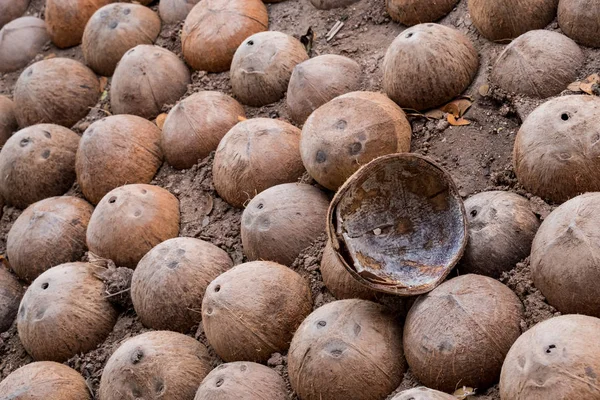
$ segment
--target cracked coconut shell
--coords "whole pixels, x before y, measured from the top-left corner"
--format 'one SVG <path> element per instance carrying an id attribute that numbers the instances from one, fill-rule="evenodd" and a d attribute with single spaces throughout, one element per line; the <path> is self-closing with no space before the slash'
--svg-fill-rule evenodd
<path id="1" fill-rule="evenodd" d="M 96 204 L 111 190 L 123 185 L 133 183 L 150 183 L 164 159 L 160 145 L 161 130 L 153 123 L 135 115 L 116 115 L 107 117 L 95 122 L 88 127 L 82 136 L 77 153 L 75 166 L 77 174 L 77 180 L 84 195 L 91 203 Z"/>
<path id="2" fill-rule="evenodd" d="M 11 228 L 7 237 L 7 254 L 11 267 L 19 277 L 29 283 L 50 268 L 61 264 L 80 260 L 86 249 L 86 230 L 94 208 L 83 199 L 70 196 L 61 196 L 42 200 L 31 205 L 20 215 Z"/>
<path id="3" fill-rule="evenodd" d="M 4 198 L 7 203 L 22 209 L 40 200 L 50 197 L 62 195 L 70 189 L 75 180 L 75 157 L 80 138 L 77 134 L 70 130 L 61 126 L 50 124 L 39 124 L 22 129 L 10 137 L 0 152 L 0 196 Z"/>
<path id="4" fill-rule="evenodd" d="M 185 20 L 188 15 L 193 8 L 200 0 L 162 0 L 159 4 L 159 8 L 158 10 L 162 21 L 167 24 L 173 24 L 178 23 Z"/>
<path id="5" fill-rule="evenodd" d="M 216 91 L 200 91 L 184 99 L 171 109 L 163 125 L 161 145 L 163 149 L 167 163 L 178 169 L 185 169 L 190 168 L 217 148 L 221 140 L 229 130 L 235 126 L 240 120 L 245 118 L 244 108 L 232 97 Z"/>
<path id="6" fill-rule="evenodd" d="M 29 5 L 30 0 L 0 0 L 0 29 L 8 23 L 13 20 L 22 16 L 26 11 Z"/>
<path id="7" fill-rule="evenodd" d="M 10 138 L 12 134 L 18 130 L 18 124 L 15 115 L 15 109 L 13 101 L 8 98 L 8 97 L 0 95 L 0 147 L 4 145 L 6 141 Z"/>
<path id="8" fill-rule="evenodd" d="M 459 1 L 457 0 L 439 0 L 431 2 L 426 2 L 422 0 L 386 0 L 386 8 L 392 19 L 406 26 L 412 26 L 417 24 L 437 21 L 451 12 Z"/>
<path id="9" fill-rule="evenodd" d="M 340 8 L 349 6 L 359 1 L 360 0 L 309 0 L 315 8 L 323 10 L 328 10 L 336 8 Z"/>
<path id="10" fill-rule="evenodd" d="M 304 173 L 304 168 L 300 155 L 300 130 L 289 123 L 279 120 L 267 118 L 256 118 L 241 122 L 232 128 L 221 140 L 215 154 L 213 166 L 213 180 L 216 191 L 225 201 L 234 206 L 240 208 L 247 204 L 254 196 L 271 187 L 280 184 L 297 181 Z"/>
<path id="11" fill-rule="evenodd" d="M 112 2 L 112 0 L 46 0 L 45 19 L 52 42 L 59 48 L 66 48 L 79 45 L 81 42 L 87 22 L 97 10 L 106 5 Z"/>
<path id="12" fill-rule="evenodd" d="M 198 3 L 187 16 L 181 34 L 182 52 L 187 64 L 196 70 L 202 70 L 210 72 L 223 72 L 229 70 L 235 52 L 246 38 L 256 33 L 268 30 L 268 15 L 266 7 L 261 0 L 203 0 Z"/>
<path id="13" fill-rule="evenodd" d="M 360 400 L 383 400 L 396 389 L 401 382 L 407 369 L 403 354 L 402 341 L 402 331 L 400 323 L 380 305 L 369 301 L 355 299 L 334 301 L 318 308 L 304 320 L 294 335 L 288 355 L 288 370 L 291 386 L 302 400 L 343 400 L 347 399 Z"/>
<path id="14" fill-rule="evenodd" d="M 166 190 L 160 187 L 146 184 L 129 184 L 112 190 L 104 196 L 95 209 L 89 223 L 87 233 L 87 243 L 89 250 L 98 256 L 113 260 L 117 266 L 135 269 L 137 264 L 147 252 L 160 243 L 168 239 L 178 236 L 180 220 L 178 199 Z"/>
<path id="15" fill-rule="evenodd" d="M 25 350 L 36 360 L 64 362 L 74 355 L 92 350 L 104 340 L 112 330 L 117 318 L 118 314 L 106 297 L 103 283 L 96 274 L 102 269 L 88 263 L 76 262 L 59 265 L 48 270 L 36 278 L 27 290 L 20 304 L 17 319 L 18 334 Z"/>
<path id="16" fill-rule="evenodd" d="M 598 48 L 600 45 L 600 14 L 600 2 L 593 0 L 560 0 L 558 6 L 558 22 L 561 29 L 568 37 L 585 46 Z"/>
<path id="17" fill-rule="evenodd" d="M 422 387 L 417 387 L 409 390 L 405 390 L 392 397 L 391 400 L 457 400 L 457 397 L 446 393 L 435 390 Z"/>
<path id="18" fill-rule="evenodd" d="M 479 275 L 469 274 L 454 278 L 442 284 L 429 293 L 418 298 L 409 311 L 404 325 L 404 348 L 407 361 L 414 376 L 427 387 L 446 392 L 453 392 L 457 387 L 466 386 L 485 389 L 498 381 L 503 361 L 511 346 L 521 333 L 520 323 L 524 317 L 523 306 L 515 294 L 507 287 L 494 279 Z"/>
<path id="19" fill-rule="evenodd" d="M 191 337 L 178 333 L 166 331 L 152 331 L 138 335 L 123 342 L 109 359 L 103 371 L 98 392 L 99 400 L 178 399 L 193 399 L 195 392 L 211 369 L 211 360 L 207 348 L 201 343 Z"/>
<path id="20" fill-rule="evenodd" d="M 312 301 L 311 292 L 307 282 L 299 274 L 285 266 L 270 261 L 256 261 L 239 265 L 222 274 L 211 282 L 207 288 L 202 304 L 202 320 L 207 340 L 219 356 L 227 362 L 240 361 L 266 362 L 273 353 L 286 351 L 296 329 L 312 309 Z"/>
<path id="21" fill-rule="evenodd" d="M 149 8 L 138 4 L 126 3 L 113 3 L 105 6 L 96 11 L 90 19 L 85 28 L 82 41 L 82 49 L 86 64 L 99 75 L 109 76 L 113 74 L 118 63 L 127 51 L 141 44 L 152 45 L 160 32 L 161 24 L 159 16 Z"/>
<path id="22" fill-rule="evenodd" d="M 477 51 L 468 37 L 457 30 L 443 25 L 429 23 L 416 25 L 400 33 L 388 48 L 383 63 L 383 88 L 389 97 L 402 107 L 418 110 L 426 110 L 446 103 L 461 94 L 471 83 L 477 73 L 479 66 L 479 60 Z"/>
<path id="23" fill-rule="evenodd" d="M 41 51 L 43 47 L 50 39 L 49 35 L 46 30 L 46 23 L 41 19 L 33 17 L 18 18 L 7 24 L 0 30 L 0 73 L 6 73 L 15 71 L 24 67 Z"/>
<path id="24" fill-rule="evenodd" d="M 306 170 L 319 184 L 333 191 L 337 190 L 347 179 L 363 165 L 380 156 L 393 153 L 410 152 L 411 134 L 411 127 L 403 110 L 386 96 L 380 93 L 370 92 L 352 92 L 333 99 L 313 112 L 304 125 L 300 142 L 300 153 Z"/>
<path id="25" fill-rule="evenodd" d="M 16 317 L 20 302 L 24 291 L 23 287 L 19 282 L 8 270 L 3 267 L 0 267 L 0 333 L 4 332 L 10 329 Z"/>
<path id="26" fill-rule="evenodd" d="M 152 45 L 138 45 L 124 54 L 116 68 L 111 83 L 111 92 L 110 97 L 112 110 L 117 114 L 133 114 L 149 119 L 157 116 L 165 104 L 174 104 L 186 93 L 187 87 L 191 82 L 190 72 L 185 64 L 173 53 L 161 47 Z"/>

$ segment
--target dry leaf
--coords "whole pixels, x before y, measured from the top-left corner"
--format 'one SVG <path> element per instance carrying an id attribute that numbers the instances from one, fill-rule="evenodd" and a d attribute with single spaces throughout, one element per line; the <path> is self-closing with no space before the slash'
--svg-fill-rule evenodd
<path id="1" fill-rule="evenodd" d="M 457 118 L 461 116 L 460 113 L 459 107 L 456 103 L 450 102 L 441 108 L 442 111 L 446 113 L 450 114 Z"/>
<path id="2" fill-rule="evenodd" d="M 490 90 L 490 86 L 487 84 L 485 84 L 479 87 L 479 94 L 484 97 L 488 95 Z"/>
<path id="3" fill-rule="evenodd" d="M 466 98 L 460 98 L 452 101 L 441 108 L 442 111 L 453 114 L 456 118 L 462 117 L 468 110 L 472 105 L 472 101 Z"/>
<path id="4" fill-rule="evenodd" d="M 435 119 L 444 119 L 445 115 L 445 114 L 442 110 L 438 109 L 434 109 L 429 111 L 428 110 L 425 114 L 424 113 L 425 117 Z"/>
<path id="5" fill-rule="evenodd" d="M 571 83 L 567 88 L 568 90 L 576 92 L 581 92 L 581 87 L 580 89 L 581 82 L 579 81 L 578 81 Z"/>
<path id="6" fill-rule="evenodd" d="M 463 118 L 460 118 L 456 119 L 456 117 L 451 113 L 449 113 L 447 117 L 447 121 L 453 126 L 463 126 L 470 125 L 471 122 Z"/>
<path id="7" fill-rule="evenodd" d="M 453 394 L 457 399 L 462 400 L 466 399 L 467 397 L 475 395 L 475 390 L 472 388 L 463 386 L 463 387 L 455 391 Z"/>
<path id="8" fill-rule="evenodd" d="M 52 53 L 48 54 L 48 55 L 44 57 L 44 60 L 51 59 L 56 57 L 56 54 Z"/>
<path id="9" fill-rule="evenodd" d="M 238 119 L 238 122 L 242 122 L 247 120 L 247 118 L 243 116 L 239 115 L 237 119 Z"/>
<path id="10" fill-rule="evenodd" d="M 103 76 L 99 78 L 100 88 L 100 92 L 103 92 L 105 90 L 106 86 L 108 83 L 108 78 Z"/>
<path id="11" fill-rule="evenodd" d="M 167 117 L 167 114 L 165 113 L 161 113 L 163 114 L 158 115 L 155 122 L 158 127 L 162 130 L 164 125 L 164 123 Z"/>

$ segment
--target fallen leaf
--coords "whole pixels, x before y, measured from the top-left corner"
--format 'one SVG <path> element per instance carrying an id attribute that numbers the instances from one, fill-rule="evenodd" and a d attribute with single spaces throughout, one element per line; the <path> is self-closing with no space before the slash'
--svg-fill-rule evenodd
<path id="1" fill-rule="evenodd" d="M 472 388 L 463 386 L 463 387 L 456 390 L 453 394 L 457 399 L 462 400 L 466 399 L 467 397 L 475 395 L 475 390 Z"/>
<path id="2" fill-rule="evenodd" d="M 429 111 L 428 110 L 425 114 L 424 113 L 425 117 L 435 119 L 444 119 L 445 115 L 445 114 L 442 110 L 438 109 L 434 109 Z"/>
<path id="3" fill-rule="evenodd" d="M 470 125 L 471 122 L 466 119 L 462 118 L 460 118 L 456 119 L 456 118 L 452 113 L 448 113 L 447 120 L 452 126 L 463 126 Z"/>
<path id="4" fill-rule="evenodd" d="M 453 114 L 456 117 L 462 117 L 468 110 L 472 105 L 472 101 L 466 98 L 460 98 L 452 101 L 441 108 L 442 111 Z"/>
<path id="5" fill-rule="evenodd" d="M 108 84 L 108 78 L 103 76 L 99 78 L 100 86 L 100 92 L 104 92 L 105 89 L 107 84 Z"/>
<path id="6" fill-rule="evenodd" d="M 490 90 L 490 86 L 487 84 L 483 84 L 485 85 L 480 86 L 478 92 L 479 90 L 479 94 L 484 97 L 488 95 Z"/>
<path id="7" fill-rule="evenodd" d="M 43 60 L 51 59 L 56 57 L 56 54 L 55 53 L 51 53 L 49 54 L 43 58 L 45 59 Z"/>
<path id="8" fill-rule="evenodd" d="M 450 102 L 441 108 L 441 112 L 442 111 L 451 115 L 452 115 L 457 118 L 461 116 L 459 107 L 456 103 Z"/>
<path id="9" fill-rule="evenodd" d="M 163 114 L 158 115 L 155 122 L 158 127 L 162 130 L 165 121 L 167 117 L 167 114 L 165 113 L 161 113 Z"/>
<path id="10" fill-rule="evenodd" d="M 105 92 L 104 90 L 101 96 L 100 101 L 104 101 L 108 96 L 108 91 L 105 90 Z"/>
<path id="11" fill-rule="evenodd" d="M 238 122 L 242 122 L 247 120 L 247 118 L 243 116 L 239 115 L 237 119 L 238 119 Z"/>
<path id="12" fill-rule="evenodd" d="M 580 89 L 581 82 L 579 81 L 578 81 L 571 83 L 567 88 L 568 90 L 576 92 L 581 92 L 581 87 Z"/>

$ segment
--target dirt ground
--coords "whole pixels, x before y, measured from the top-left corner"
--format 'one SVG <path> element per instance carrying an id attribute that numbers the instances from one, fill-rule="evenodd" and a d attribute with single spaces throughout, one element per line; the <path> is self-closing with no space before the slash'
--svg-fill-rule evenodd
<path id="1" fill-rule="evenodd" d="M 484 40 L 475 30 L 468 14 L 466 0 L 461 0 L 459 4 L 441 23 L 455 28 L 468 35 L 479 51 L 481 64 L 477 77 L 465 94 L 472 96 L 475 102 L 465 117 L 473 122 L 470 126 L 454 127 L 443 121 L 429 121 L 419 118 L 411 118 L 413 133 L 412 151 L 429 157 L 443 165 L 452 174 L 463 198 L 488 189 L 510 190 L 530 198 L 535 209 L 542 219 L 554 208 L 525 192 L 517 183 L 511 165 L 512 144 L 521 122 L 541 101 L 501 93 L 493 88 L 486 97 L 479 94 L 480 86 L 487 84 L 491 66 L 505 46 Z M 299 38 L 311 27 L 316 34 L 312 55 L 339 54 L 355 59 L 363 69 L 364 75 L 363 90 L 379 91 L 381 87 L 383 57 L 388 46 L 405 27 L 391 21 L 385 10 L 384 0 L 363 0 L 347 8 L 328 11 L 316 10 L 308 0 L 288 0 L 275 4 L 269 4 L 270 30 L 281 31 Z M 228 252 L 236 264 L 244 262 L 240 234 L 240 210 L 231 207 L 217 196 L 212 183 L 212 155 L 190 169 L 180 172 L 164 164 L 152 183 L 166 188 L 181 201 L 181 236 L 194 237 L 209 241 Z M 104 364 L 122 341 L 145 331 L 132 309 L 124 307 L 114 330 L 104 343 L 95 350 L 72 358 L 67 364 L 82 373 L 93 392 L 97 389 Z M 522 323 L 523 331 L 557 313 L 533 286 L 527 259 L 502 279 L 522 300 L 526 310 L 526 318 Z M 325 238 L 320 238 L 303 252 L 291 267 L 309 280 L 316 308 L 335 299 L 323 285 L 318 268 Z M 14 326 L 7 332 L 0 334 L 0 376 L 1 380 L 19 367 L 33 361 L 22 348 Z M 196 71 L 186 96 L 200 90 L 218 90 L 231 95 L 229 73 L 211 74 Z M 278 118 L 290 121 L 285 99 L 274 104 L 259 108 L 246 107 L 247 116 Z M 181 55 L 180 24 L 163 26 L 157 44 Z M 108 98 L 99 102 L 84 119 L 72 128 L 80 134 L 92 122 L 112 112 Z M 21 211 L 5 206 L 0 223 L 0 254 L 5 252 L 7 233 Z M 83 60 L 80 46 L 62 51 L 48 44 L 34 61 L 53 55 Z M 583 49 L 588 59 L 579 74 L 582 78 L 600 69 L 600 50 Z M 0 94 L 11 96 L 20 71 L 0 76 Z M 286 354 L 274 354 L 267 364 L 287 378 Z M 406 311 L 406 302 L 396 298 L 383 297 L 380 301 L 395 309 L 402 316 Z M 344 26 L 332 42 L 325 41 L 325 35 L 338 20 L 344 21 Z M 33 0 L 27 14 L 43 17 L 44 0 Z M 491 400 L 499 399 L 498 388 L 494 387 L 471 398 Z M 397 391 L 419 385 L 409 371 Z M 207 344 L 201 326 L 188 333 Z M 76 183 L 68 194 L 81 196 Z M 546 29 L 559 30 L 557 23 L 553 22 Z M 163 111 L 167 112 L 174 105 L 166 105 Z M 222 362 L 215 355 L 215 364 Z"/>

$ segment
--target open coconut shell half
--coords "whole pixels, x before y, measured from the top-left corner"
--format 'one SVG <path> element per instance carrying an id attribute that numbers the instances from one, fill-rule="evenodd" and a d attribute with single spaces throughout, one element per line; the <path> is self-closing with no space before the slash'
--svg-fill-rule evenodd
<path id="1" fill-rule="evenodd" d="M 362 284 L 374 290 L 402 296 L 418 295 L 430 291 L 442 282 L 462 256 L 467 242 L 467 220 L 462 200 L 450 175 L 430 160 L 417 154 L 399 153 L 377 158 L 353 174 L 339 190 L 331 203 L 328 213 L 327 233 L 337 256 L 348 271 Z"/>

